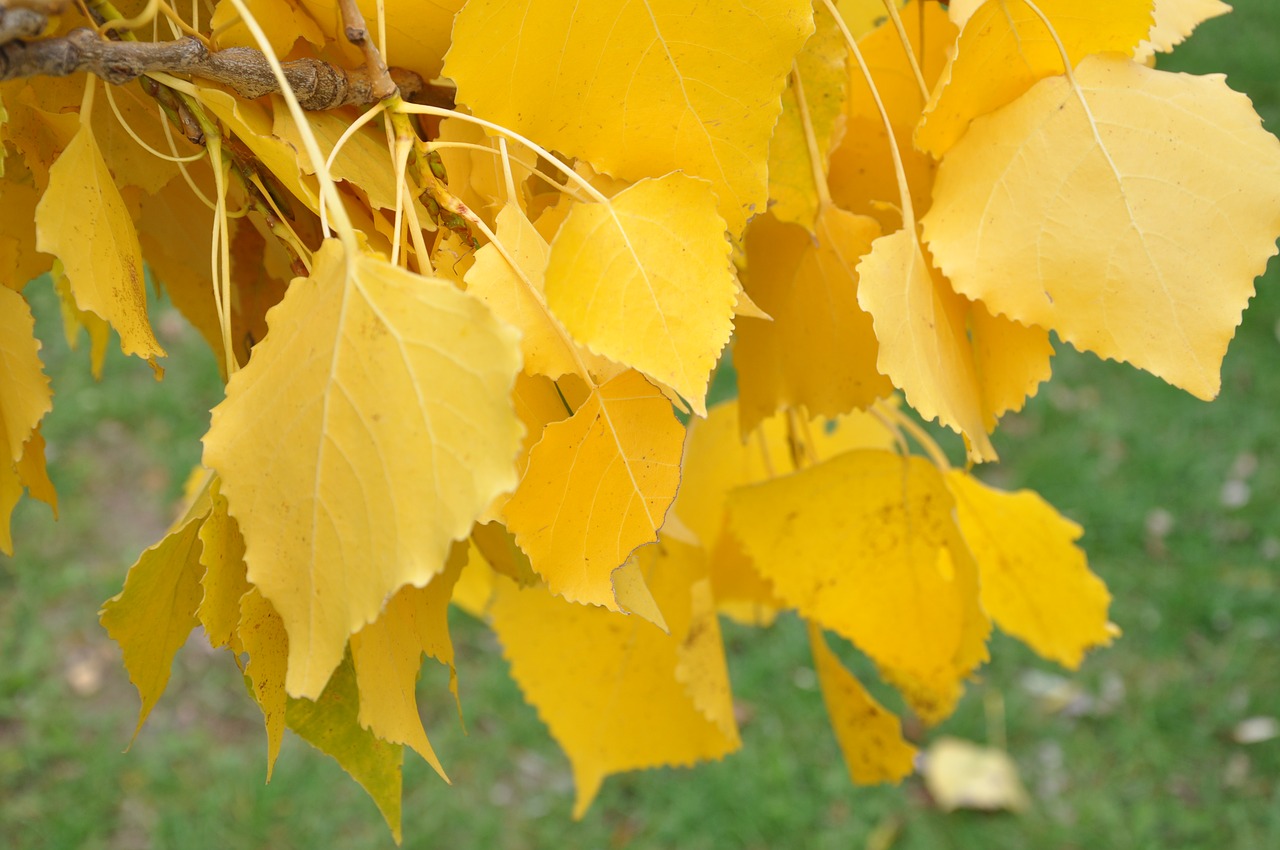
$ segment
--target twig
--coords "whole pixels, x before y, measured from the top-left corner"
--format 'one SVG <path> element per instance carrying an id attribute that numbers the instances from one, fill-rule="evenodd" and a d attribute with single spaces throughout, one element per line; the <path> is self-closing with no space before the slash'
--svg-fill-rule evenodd
<path id="1" fill-rule="evenodd" d="M 243 97 L 252 99 L 280 90 L 264 55 L 257 49 L 237 47 L 211 52 L 196 39 L 186 38 L 165 42 L 118 42 L 102 40 L 91 28 L 76 28 L 62 37 L 28 42 L 16 41 L 0 44 L 0 81 L 29 76 L 64 76 L 81 71 L 91 72 L 112 84 L 122 84 L 152 71 L 200 77 L 227 85 Z M 379 86 L 384 77 L 372 78 L 363 70 L 350 71 L 318 59 L 304 58 L 283 63 L 284 74 L 305 110 L 328 110 L 351 104 L 369 104 L 381 99 Z M 390 77 L 406 97 L 422 88 L 422 80 L 416 73 L 392 68 Z"/>

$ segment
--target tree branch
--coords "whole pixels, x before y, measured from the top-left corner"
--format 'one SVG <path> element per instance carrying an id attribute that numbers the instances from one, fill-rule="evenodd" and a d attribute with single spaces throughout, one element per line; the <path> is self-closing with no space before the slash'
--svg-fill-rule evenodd
<path id="1" fill-rule="evenodd" d="M 29 76 L 64 76 L 84 70 L 114 84 L 122 84 L 152 71 L 199 77 L 227 85 L 249 100 L 280 90 L 263 53 L 252 48 L 237 47 L 211 52 L 195 38 L 183 38 L 166 42 L 122 42 L 102 40 L 92 28 L 77 28 L 60 37 L 33 41 L 0 41 L 0 81 Z M 369 104 L 381 99 L 379 78 L 372 78 L 363 70 L 347 70 L 318 59 L 305 58 L 282 63 L 285 76 L 305 110 L 327 110 L 350 104 Z M 424 83 L 416 73 L 392 68 L 391 77 L 405 98 L 419 91 Z M 7 10 L 6 18 L 20 10 Z"/>

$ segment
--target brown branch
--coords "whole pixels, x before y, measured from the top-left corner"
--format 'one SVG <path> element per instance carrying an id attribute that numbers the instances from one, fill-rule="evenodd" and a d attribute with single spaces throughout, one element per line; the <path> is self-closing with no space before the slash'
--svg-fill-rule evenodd
<path id="1" fill-rule="evenodd" d="M 120 42 L 103 40 L 90 28 L 76 28 L 60 38 L 0 43 L 0 81 L 29 76 L 64 76 L 84 70 L 114 84 L 122 84 L 152 71 L 200 77 L 227 85 L 243 97 L 252 99 L 280 90 L 265 56 L 256 49 L 237 47 L 212 52 L 194 38 L 184 38 L 166 42 Z M 284 74 L 304 110 L 327 110 L 350 104 L 368 104 L 380 100 L 380 77 L 372 78 L 363 70 L 347 70 L 319 59 L 305 58 L 282 63 Z M 405 98 L 420 90 L 424 84 L 416 73 L 393 68 L 390 75 Z"/>

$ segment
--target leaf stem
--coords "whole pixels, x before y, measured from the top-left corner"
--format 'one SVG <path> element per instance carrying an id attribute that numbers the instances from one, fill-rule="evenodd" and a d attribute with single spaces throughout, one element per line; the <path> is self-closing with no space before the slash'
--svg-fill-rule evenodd
<path id="1" fill-rule="evenodd" d="M 454 118 L 492 130 L 520 143 L 555 165 L 565 176 L 578 185 L 595 202 L 608 205 L 610 200 L 586 179 L 549 151 L 522 135 L 501 125 L 462 112 L 424 104 L 402 102 L 395 107 L 396 111 L 408 113 L 429 115 L 445 118 Z"/>
<path id="2" fill-rule="evenodd" d="M 854 57 L 869 88 L 880 115 L 889 143 L 890 151 L 898 184 L 904 227 L 914 235 L 916 227 L 916 220 L 909 187 L 902 158 L 888 113 L 863 56 L 856 42 L 839 13 L 832 0 L 821 0 L 833 16 L 851 52 Z"/>
<path id="3" fill-rule="evenodd" d="M 797 107 L 809 153 L 812 175 L 819 201 L 819 209 L 825 209 L 833 204 L 829 189 L 822 156 L 805 97 L 802 79 L 797 64 L 793 62 L 790 76 Z"/>
<path id="4" fill-rule="evenodd" d="M 922 98 L 922 103 L 928 103 L 930 96 L 929 88 L 923 76 L 921 68 L 904 26 L 898 9 L 896 0 L 883 0 L 883 4 L 887 11 L 897 32 L 899 39 L 904 50 L 916 81 Z M 924 19 L 924 8 L 922 0 L 916 0 L 920 5 L 920 14 L 921 30 L 923 33 Z"/>

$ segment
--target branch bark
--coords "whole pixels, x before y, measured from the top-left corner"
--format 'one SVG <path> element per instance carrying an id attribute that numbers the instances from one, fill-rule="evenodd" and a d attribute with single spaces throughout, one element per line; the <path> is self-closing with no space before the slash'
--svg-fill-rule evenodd
<path id="1" fill-rule="evenodd" d="M 152 71 L 203 78 L 227 85 L 243 97 L 252 99 L 280 90 L 264 54 L 255 49 L 238 47 L 211 52 L 197 39 L 183 38 L 166 42 L 103 41 L 93 29 L 77 28 L 60 37 L 31 41 L 0 41 L 0 81 L 31 76 L 64 76 L 84 70 L 114 84 L 122 84 Z M 350 104 L 369 104 L 382 99 L 381 75 L 372 78 L 364 69 L 348 70 L 312 57 L 282 63 L 286 78 L 305 110 L 327 110 Z M 389 74 L 403 97 L 409 98 L 424 86 L 417 73 L 392 68 Z M 6 10 L 5 19 L 21 9 Z"/>

